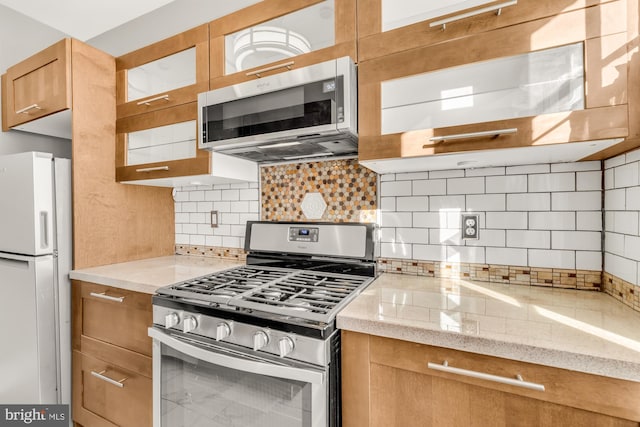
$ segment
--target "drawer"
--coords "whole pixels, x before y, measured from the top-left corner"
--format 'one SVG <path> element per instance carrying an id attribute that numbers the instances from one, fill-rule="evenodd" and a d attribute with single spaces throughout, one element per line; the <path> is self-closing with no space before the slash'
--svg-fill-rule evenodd
<path id="1" fill-rule="evenodd" d="M 79 281 L 74 281 L 73 289 L 74 293 L 74 348 L 79 349 L 83 338 L 86 337 L 139 353 L 151 357 L 152 340 L 147 336 L 147 329 L 152 323 L 152 299 L 151 295 Z"/>
<path id="2" fill-rule="evenodd" d="M 150 378 L 113 364 L 91 357 L 80 352 L 73 351 L 73 385 L 74 389 L 73 414 L 74 421 L 85 426 L 100 427 L 106 426 L 139 427 L 152 425 L 152 382 Z"/>
<path id="3" fill-rule="evenodd" d="M 563 405 L 636 421 L 640 421 L 640 408 L 637 403 L 640 396 L 640 383 L 633 382 L 528 363 L 397 340 L 372 336 L 369 343 L 372 372 L 375 366 L 386 366 L 417 373 L 446 379 Z M 544 385 L 545 391 L 531 390 L 520 386 L 504 384 L 496 381 L 497 377 L 515 379 L 518 375 L 526 382 Z M 468 372 L 477 372 L 490 375 L 484 379 L 470 376 Z M 433 369 L 444 364 L 463 371 Z"/>

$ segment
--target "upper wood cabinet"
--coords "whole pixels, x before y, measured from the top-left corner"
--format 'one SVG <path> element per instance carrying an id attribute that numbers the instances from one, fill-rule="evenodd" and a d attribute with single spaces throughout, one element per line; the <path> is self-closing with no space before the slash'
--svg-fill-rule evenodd
<path id="1" fill-rule="evenodd" d="M 71 39 L 67 38 L 7 69 L 6 75 L 2 78 L 2 110 L 3 132 L 11 128 L 54 113 L 71 108 Z"/>
<path id="2" fill-rule="evenodd" d="M 552 16 L 562 13 L 607 2 L 608 0 L 457 0 L 445 2 L 431 2 L 419 0 L 358 0 L 358 18 L 359 60 L 362 61 L 417 47 L 431 45 L 462 37 Z"/>
<path id="3" fill-rule="evenodd" d="M 259 77 L 313 64 L 340 57 L 348 56 L 357 61 L 356 38 L 356 0 L 266 0 L 210 22 L 210 87 L 213 89 L 234 84 Z"/>
<path id="4" fill-rule="evenodd" d="M 416 48 L 361 62 L 359 66 L 359 158 L 368 166 L 380 159 L 407 158 L 487 149 L 510 148 L 627 137 L 629 133 L 629 116 L 627 86 L 627 1 L 618 0 L 545 18 L 432 45 Z"/>
<path id="5" fill-rule="evenodd" d="M 200 26 L 116 58 L 117 82 L 117 117 L 121 118 L 196 101 L 198 93 L 208 90 L 209 66 L 209 35 L 208 24 Z"/>

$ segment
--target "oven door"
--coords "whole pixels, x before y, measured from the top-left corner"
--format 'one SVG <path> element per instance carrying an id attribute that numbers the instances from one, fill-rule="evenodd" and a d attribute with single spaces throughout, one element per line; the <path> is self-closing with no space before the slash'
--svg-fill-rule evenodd
<path id="1" fill-rule="evenodd" d="M 273 358 L 259 356 L 249 351 L 232 349 L 208 340 L 196 341 L 152 326 L 148 333 L 153 339 L 153 411 L 154 427 L 202 426 L 249 427 L 327 427 L 328 381 L 327 371 Z"/>

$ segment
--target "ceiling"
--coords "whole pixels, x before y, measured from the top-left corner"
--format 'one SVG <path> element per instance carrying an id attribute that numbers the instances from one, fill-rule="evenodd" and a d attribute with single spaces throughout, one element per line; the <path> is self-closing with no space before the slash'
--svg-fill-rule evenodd
<path id="1" fill-rule="evenodd" d="M 119 26 L 129 21 L 175 1 L 176 0 L 110 0 L 106 1 L 90 0 L 0 0 L 0 4 L 12 9 L 82 41 L 85 41 Z"/>

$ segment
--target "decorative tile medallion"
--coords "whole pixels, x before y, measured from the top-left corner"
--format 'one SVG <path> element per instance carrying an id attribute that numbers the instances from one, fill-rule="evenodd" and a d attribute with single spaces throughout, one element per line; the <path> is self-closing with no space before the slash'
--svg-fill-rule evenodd
<path id="1" fill-rule="evenodd" d="M 377 206 L 377 173 L 359 165 L 356 159 L 317 162 L 282 164 L 260 167 L 261 183 L 261 219 L 273 221 L 304 221 L 355 222 L 375 222 Z M 305 196 L 311 193 L 319 193 L 327 206 L 320 218 L 309 219 L 303 214 L 302 204 Z"/>

